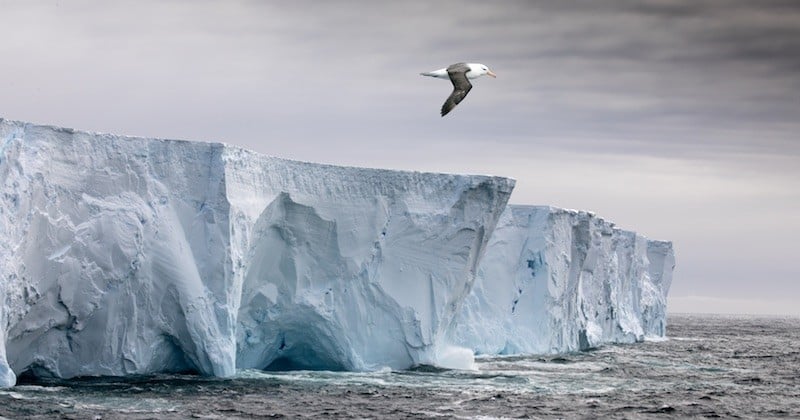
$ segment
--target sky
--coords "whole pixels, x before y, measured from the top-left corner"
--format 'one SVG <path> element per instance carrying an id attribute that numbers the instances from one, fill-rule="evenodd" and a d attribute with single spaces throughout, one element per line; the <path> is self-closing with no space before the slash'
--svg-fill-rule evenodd
<path id="1" fill-rule="evenodd" d="M 0 1 L 0 118 L 126 135 L 225 142 L 279 157 L 352 166 L 507 176 L 518 180 L 510 202 L 589 210 L 627 230 L 674 243 L 676 266 L 668 303 L 670 312 L 800 314 L 800 259 L 795 241 L 800 237 L 800 2 L 795 0 L 505 1 L 338 2 L 274 1 Z M 445 118 L 438 111 L 452 88 L 450 82 L 418 75 L 460 61 L 486 63 L 499 77 L 477 79 L 468 97 Z"/>

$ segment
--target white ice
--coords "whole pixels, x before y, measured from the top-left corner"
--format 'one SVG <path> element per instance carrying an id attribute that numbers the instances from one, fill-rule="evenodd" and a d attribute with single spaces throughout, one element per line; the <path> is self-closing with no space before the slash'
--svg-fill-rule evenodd
<path id="1" fill-rule="evenodd" d="M 505 206 L 515 181 L 498 177 L 437 174 L 353 168 L 299 162 L 266 156 L 223 144 L 134 138 L 0 120 L 0 375 L 0 386 L 13 386 L 19 373 L 66 378 L 88 375 L 121 375 L 184 371 L 226 377 L 241 369 L 403 369 L 420 363 L 467 370 L 473 367 L 473 351 L 483 354 L 535 353 L 579 350 L 611 341 L 633 341 L 664 335 L 666 299 L 674 263 L 671 244 L 624 231 L 591 214 L 544 207 Z"/>
<path id="2" fill-rule="evenodd" d="M 481 263 L 473 290 L 450 332 L 450 341 L 481 354 L 539 354 L 568 352 L 596 347 L 605 343 L 642 341 L 646 337 L 664 337 L 666 323 L 666 297 L 671 283 L 674 258 L 671 242 L 649 240 L 633 232 L 622 230 L 592 213 L 566 210 L 545 206 L 521 206 L 511 205 L 503 214 Z"/>
<path id="3" fill-rule="evenodd" d="M 208 375 L 229 376 L 238 368 L 296 367 L 334 369 L 404 368 L 435 359 L 436 349 L 473 282 L 478 260 L 514 186 L 514 180 L 496 177 L 434 174 L 339 167 L 272 158 L 222 144 L 122 137 L 0 120 L 0 299 L 0 386 L 14 385 L 15 375 L 26 371 L 38 376 L 120 375 L 192 370 Z"/>

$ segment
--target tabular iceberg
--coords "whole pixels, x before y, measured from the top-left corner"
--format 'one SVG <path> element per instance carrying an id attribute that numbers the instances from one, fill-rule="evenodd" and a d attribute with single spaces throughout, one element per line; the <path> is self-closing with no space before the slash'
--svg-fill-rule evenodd
<path id="1" fill-rule="evenodd" d="M 432 174 L 326 166 L 268 157 L 222 144 L 122 137 L 0 120 L 0 300 L 0 386 L 13 386 L 16 374 L 27 372 L 39 376 L 121 375 L 189 370 L 225 377 L 239 368 L 295 367 L 365 369 L 387 366 L 398 368 L 436 362 L 438 347 L 472 286 L 477 265 L 514 186 L 514 180 L 497 177 Z"/>
<path id="2" fill-rule="evenodd" d="M 484 354 L 549 353 L 580 350 L 611 342 L 630 342 L 665 334 L 666 301 L 675 262 L 671 244 L 621 230 L 593 214 L 538 206 L 506 206 L 515 181 L 499 177 L 434 174 L 344 167 L 299 162 L 266 156 L 223 144 L 124 137 L 0 120 L 0 386 L 13 386 L 18 373 L 66 378 L 85 375 L 122 375 L 185 371 L 228 377 L 238 368 L 277 369 L 295 368 L 366 370 L 382 367 L 405 368 L 421 363 L 445 365 L 463 360 L 465 350 Z"/>
<path id="3" fill-rule="evenodd" d="M 466 301 L 449 334 L 449 341 L 483 354 L 543 354 L 583 350 L 606 343 L 640 341 L 647 336 L 663 337 L 665 333 L 666 297 L 671 283 L 674 258 L 671 242 L 649 240 L 635 233 L 618 229 L 611 223 L 590 213 L 567 210 L 544 206 L 522 206 L 510 205 L 501 217 L 479 268 L 473 291 Z"/>

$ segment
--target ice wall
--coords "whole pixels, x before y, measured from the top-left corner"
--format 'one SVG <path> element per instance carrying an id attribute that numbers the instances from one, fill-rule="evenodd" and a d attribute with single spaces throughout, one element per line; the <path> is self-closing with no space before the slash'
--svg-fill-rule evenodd
<path id="1" fill-rule="evenodd" d="M 486 254 L 480 265 L 474 289 L 466 301 L 450 332 L 450 340 L 482 354 L 555 353 L 585 349 L 610 342 L 639 342 L 646 336 L 661 336 L 665 334 L 666 298 L 671 281 L 674 259 L 671 242 L 652 241 L 634 233 L 618 229 L 611 223 L 590 213 L 566 210 L 543 206 L 512 206 L 504 212 L 492 237 Z"/>
<path id="2" fill-rule="evenodd" d="M 0 300 L 0 386 L 14 385 L 15 375 L 26 371 L 41 376 L 120 375 L 189 370 L 226 377 L 238 367 L 296 367 L 366 369 L 381 366 L 401 367 L 436 361 L 438 346 L 472 284 L 478 262 L 513 187 L 513 180 L 495 177 L 430 174 L 324 166 L 268 157 L 220 144 L 120 137 L 0 120 Z"/>
<path id="3" fill-rule="evenodd" d="M 348 168 L 284 161 L 233 148 L 226 156 L 226 178 L 232 218 L 231 243 L 235 277 L 242 287 L 238 316 L 237 365 L 246 368 L 280 367 L 321 367 L 331 369 L 369 369 L 385 366 L 401 368 L 420 363 L 436 363 L 438 343 L 472 285 L 477 264 L 511 191 L 513 182 L 502 178 L 472 177 Z"/>

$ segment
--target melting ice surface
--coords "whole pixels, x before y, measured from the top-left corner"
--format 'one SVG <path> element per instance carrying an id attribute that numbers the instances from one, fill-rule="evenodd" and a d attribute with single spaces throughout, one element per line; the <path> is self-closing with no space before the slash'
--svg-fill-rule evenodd
<path id="1" fill-rule="evenodd" d="M 0 300 L 0 386 L 11 386 L 22 372 L 38 377 L 114 376 L 189 371 L 228 378 L 239 369 L 280 370 L 290 369 L 371 370 L 429 364 L 460 368 L 471 367 L 473 353 L 556 352 L 664 333 L 664 303 L 672 268 L 671 245 L 624 232 L 591 215 L 548 208 L 505 208 L 515 181 L 498 177 L 435 174 L 341 167 L 292 161 L 258 154 L 223 144 L 123 137 L 0 120 Z M 492 236 L 502 215 L 502 229 Z"/>

